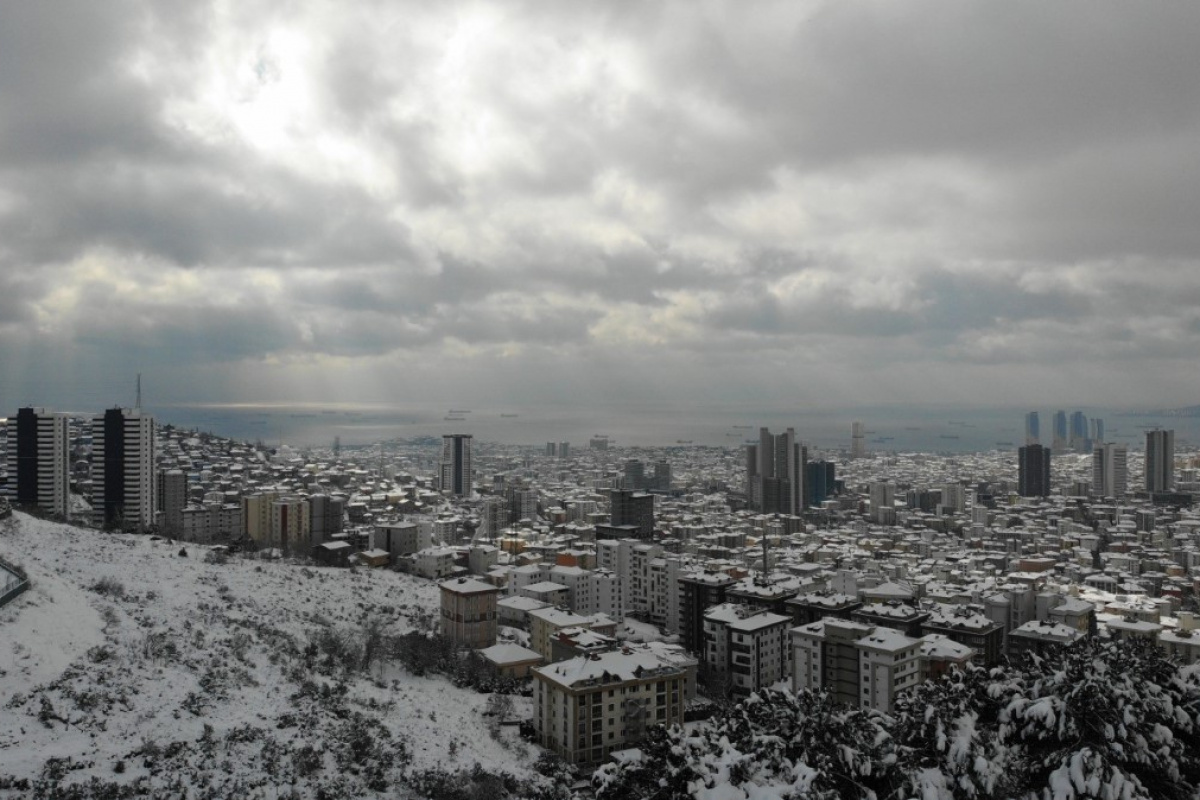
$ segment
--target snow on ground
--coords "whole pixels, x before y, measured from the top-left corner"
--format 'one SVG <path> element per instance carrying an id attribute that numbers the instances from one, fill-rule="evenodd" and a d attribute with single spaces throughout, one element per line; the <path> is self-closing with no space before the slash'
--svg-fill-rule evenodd
<path id="1" fill-rule="evenodd" d="M 482 713 L 490 695 L 458 688 L 442 677 L 416 677 L 391 664 L 369 677 L 323 660 L 331 646 L 314 647 L 322 632 L 360 636 L 367 618 L 381 620 L 388 635 L 430 628 L 435 621 L 439 590 L 432 582 L 388 571 L 344 570 L 238 557 L 209 564 L 210 549 L 139 536 L 101 533 L 16 515 L 17 525 L 0 536 L 0 555 L 28 570 L 33 588 L 0 611 L 0 780 L 51 779 L 77 785 L 92 779 L 141 784 L 153 793 L 203 783 L 199 796 L 274 797 L 281 780 L 305 796 L 319 788 L 352 796 L 389 795 L 406 770 L 482 768 L 526 778 L 538 751 L 505 729 L 493 738 Z"/>
<path id="2" fill-rule="evenodd" d="M 80 657 L 91 647 L 104 642 L 102 617 L 88 602 L 89 598 L 81 593 L 69 582 L 51 573 L 39 574 L 28 591 L 0 610 L 0 680 L 6 693 L 25 692 L 37 685 L 58 676 L 71 662 Z M 3 546 L 0 539 L 0 555 L 10 555 Z M 0 736 L 8 729 L 0 722 Z M 0 721 L 5 711 L 0 708 Z"/>

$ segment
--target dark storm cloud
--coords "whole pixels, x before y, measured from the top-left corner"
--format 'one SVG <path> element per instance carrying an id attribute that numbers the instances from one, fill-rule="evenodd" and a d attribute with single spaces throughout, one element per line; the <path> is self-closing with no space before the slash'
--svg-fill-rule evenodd
<path id="1" fill-rule="evenodd" d="M 753 382 L 751 362 L 822 364 L 841 383 L 899 362 L 939 366 L 1047 367 L 1061 360 L 1038 342 L 1075 341 L 1079 360 L 1173 364 L 1200 345 L 1196 171 L 1200 168 L 1200 10 L 1186 5 L 825 2 L 739 4 L 427 4 L 150 5 L 124 0 L 118 4 L 8 4 L 0 12 L 0 327 L 0 378 L 33 382 L 40 358 L 87 360 L 92 375 L 132 354 L 147 365 L 194 369 L 210 389 L 237 365 L 362 364 L 364 373 L 393 358 L 419 385 L 439 359 L 456 358 L 476 383 L 551 362 L 578 387 L 600 385 L 617 352 L 639 364 L 629 386 L 691 387 L 691 375 L 718 367 Z M 1088 367 L 1064 369 L 1062 392 Z"/>

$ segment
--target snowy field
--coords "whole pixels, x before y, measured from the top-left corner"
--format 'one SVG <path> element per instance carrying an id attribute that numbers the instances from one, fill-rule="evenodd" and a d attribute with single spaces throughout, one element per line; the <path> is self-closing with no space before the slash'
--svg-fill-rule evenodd
<path id="1" fill-rule="evenodd" d="M 430 629 L 436 619 L 437 587 L 433 583 L 393 572 L 323 568 L 237 557 L 213 564 L 208 549 L 144 537 L 91 532 L 16 514 L 11 523 L 0 523 L 0 555 L 26 568 L 33 588 L 0 611 L 0 797 L 50 796 L 53 786 L 74 787 L 77 796 L 92 796 L 78 787 L 104 783 L 187 797 L 374 796 L 407 797 L 407 779 L 429 770 L 483 770 L 527 780 L 539 751 L 506 727 L 493 735 L 483 714 L 490 695 L 455 687 L 443 676 L 414 677 L 395 664 L 380 663 L 365 672 L 332 663 L 329 642 L 356 642 L 371 625 L 388 634 Z M 528 714 L 527 700 L 517 697 L 517 712 Z"/>

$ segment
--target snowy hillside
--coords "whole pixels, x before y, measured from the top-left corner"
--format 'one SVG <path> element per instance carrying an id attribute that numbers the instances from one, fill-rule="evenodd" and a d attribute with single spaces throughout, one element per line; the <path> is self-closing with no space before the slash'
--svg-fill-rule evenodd
<path id="1" fill-rule="evenodd" d="M 0 611 L 0 797 L 53 796 L 119 796 L 136 792 L 187 797 L 374 796 L 402 797 L 446 772 L 474 771 L 477 778 L 515 787 L 519 781 L 543 781 L 531 768 L 540 752 L 506 728 L 490 732 L 483 713 L 490 696 L 456 687 L 443 677 L 415 677 L 381 658 L 360 670 L 361 642 L 371 633 L 387 635 L 430 628 L 438 604 L 435 584 L 387 571 L 346 571 L 232 557 L 220 564 L 206 549 L 137 536 L 102 534 L 18 515 L 0 526 L 0 555 L 26 568 L 34 587 Z M 73 787 L 68 794 L 53 794 L 58 786 Z"/>

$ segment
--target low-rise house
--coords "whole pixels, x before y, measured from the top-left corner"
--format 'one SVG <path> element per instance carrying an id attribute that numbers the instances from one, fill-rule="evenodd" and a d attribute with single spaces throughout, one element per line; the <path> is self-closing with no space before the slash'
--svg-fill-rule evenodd
<path id="1" fill-rule="evenodd" d="M 513 643 L 499 643 L 490 647 L 480 650 L 480 654 L 500 678 L 524 679 L 530 676 L 532 668 L 544 664 L 544 659 L 537 653 L 529 649 Z"/>

